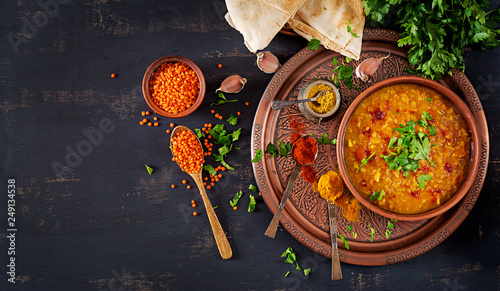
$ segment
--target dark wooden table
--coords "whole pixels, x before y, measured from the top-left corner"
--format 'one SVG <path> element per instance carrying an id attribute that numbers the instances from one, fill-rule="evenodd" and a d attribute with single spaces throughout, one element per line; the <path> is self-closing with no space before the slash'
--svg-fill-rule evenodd
<path id="1" fill-rule="evenodd" d="M 253 290 L 319 290 L 332 288 L 362 290 L 498 290 L 500 286 L 500 231 L 499 216 L 500 150 L 500 50 L 469 51 L 465 54 L 467 75 L 478 93 L 487 116 L 490 133 L 490 158 L 487 177 L 482 193 L 468 218 L 448 239 L 424 255 L 395 265 L 370 267 L 342 264 L 344 280 L 330 281 L 331 261 L 304 247 L 280 227 L 274 240 L 262 235 L 273 216 L 259 196 L 255 212 L 249 214 L 243 205 L 235 212 L 228 203 L 235 193 L 255 183 L 250 158 L 250 133 L 256 107 L 272 75 L 264 74 L 254 65 L 255 57 L 244 47 L 242 36 L 225 22 L 225 1 L 83 1 L 44 0 L 38 1 L 1 1 L 0 117 L 0 183 L 4 193 L 0 201 L 1 224 L 0 233 L 0 290 Z M 226 160 L 238 170 L 228 172 L 208 193 L 235 254 L 231 260 L 222 260 L 217 250 L 201 200 L 195 187 L 189 190 L 180 181 L 186 179 L 193 183 L 171 160 L 168 129 L 171 122 L 197 129 L 207 122 L 216 123 L 208 105 L 216 100 L 215 90 L 223 79 L 231 74 L 239 74 L 249 79 L 245 89 L 237 95 L 239 102 L 215 107 L 225 117 L 240 110 L 241 139 L 237 144 L 241 149 L 231 153 Z M 139 126 L 141 111 L 149 109 L 143 98 L 140 86 L 144 72 L 153 61 L 163 56 L 176 54 L 186 56 L 197 63 L 206 76 L 207 92 L 204 102 L 194 115 L 176 120 L 160 117 L 160 127 Z M 268 48 L 284 62 L 307 44 L 303 38 L 277 35 Z M 16 179 L 14 255 L 9 255 L 11 227 L 7 225 L 9 179 Z M 288 247 L 294 248 L 302 267 L 311 267 L 312 273 L 306 277 L 284 262 L 280 255 Z M 15 284 L 10 283 L 7 265 L 15 257 Z M 53 165 L 67 165 L 71 171 L 58 177 Z M 194 198 L 200 215 L 193 217 L 190 202 Z M 143 164 L 151 165 L 155 172 L 149 176 Z"/>

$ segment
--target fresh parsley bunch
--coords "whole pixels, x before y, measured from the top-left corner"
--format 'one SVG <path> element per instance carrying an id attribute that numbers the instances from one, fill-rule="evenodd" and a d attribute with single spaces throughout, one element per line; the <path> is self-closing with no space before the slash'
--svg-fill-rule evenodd
<path id="1" fill-rule="evenodd" d="M 466 47 L 477 47 L 484 50 L 500 46 L 500 29 L 496 29 L 500 21 L 500 9 L 496 9 L 486 12 L 489 2 L 485 0 L 480 1 L 436 0 L 430 1 L 408 0 L 363 0 L 362 4 L 368 21 L 379 23 L 385 23 L 391 10 L 397 12 L 397 17 L 392 17 L 390 24 L 399 26 L 402 30 L 401 37 L 398 41 L 399 46 L 407 45 L 412 46 L 408 53 L 409 63 L 415 67 L 417 73 L 432 79 L 438 79 L 446 74 L 450 74 L 452 68 L 464 70 L 463 54 Z"/>

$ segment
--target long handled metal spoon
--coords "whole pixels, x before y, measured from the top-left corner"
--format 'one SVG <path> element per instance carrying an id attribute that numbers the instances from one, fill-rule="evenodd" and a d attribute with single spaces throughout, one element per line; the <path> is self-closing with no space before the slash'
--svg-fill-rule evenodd
<path id="1" fill-rule="evenodd" d="M 324 90 L 319 92 L 318 92 L 315 97 L 310 98 L 306 99 L 294 100 L 276 100 L 272 101 L 271 106 L 272 109 L 277 110 L 281 109 L 285 107 L 300 103 L 310 102 L 314 102 L 315 101 L 327 92 L 330 90 Z"/>
<path id="2" fill-rule="evenodd" d="M 328 209 L 330 225 L 330 229 L 332 250 L 332 280 L 338 280 L 342 279 L 342 274 L 339 257 L 337 243 L 337 227 L 335 207 L 334 201 L 330 200 L 332 196 L 337 198 L 341 196 L 343 192 L 343 185 L 342 181 L 338 176 L 337 172 L 334 172 L 338 179 L 337 180 L 341 183 L 337 193 L 330 193 L 330 195 L 326 195 L 320 191 L 321 197 L 328 201 Z M 321 176 L 320 183 L 322 178 L 325 176 Z"/>
<path id="3" fill-rule="evenodd" d="M 287 200 L 290 194 L 296 179 L 301 171 L 303 165 L 298 162 L 294 159 L 296 163 L 292 172 L 289 178 L 289 180 L 284 192 L 283 196 L 276 212 L 265 233 L 265 235 L 271 238 L 274 238 L 276 233 L 280 218 L 282 211 Z M 317 146 L 314 160 L 310 163 L 303 166 L 311 164 L 316 159 L 318 152 L 318 148 Z M 292 148 L 292 157 L 295 146 L 297 143 L 296 141 Z M 308 138 L 306 137 L 300 137 L 303 138 Z"/>
<path id="4" fill-rule="evenodd" d="M 209 220 L 214 236 L 220 254 L 223 259 L 228 259 L 232 257 L 232 249 L 222 228 L 204 188 L 202 178 L 202 164 L 200 170 L 200 171 L 196 173 L 187 173 L 192 177 L 200 191 Z M 172 132 L 171 137 L 170 143 L 172 144 L 172 138 L 182 131 L 191 131 L 190 129 L 184 126 L 176 126 Z M 201 145 L 200 141 L 198 139 L 198 143 Z"/>

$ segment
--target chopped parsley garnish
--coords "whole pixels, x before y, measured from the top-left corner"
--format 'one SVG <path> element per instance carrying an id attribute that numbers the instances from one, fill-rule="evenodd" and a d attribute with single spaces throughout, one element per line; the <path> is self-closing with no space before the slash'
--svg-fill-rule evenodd
<path id="1" fill-rule="evenodd" d="M 390 233 L 391 235 L 393 231 L 391 231 L 388 229 L 386 229 L 385 234 L 385 235 L 387 239 L 390 237 Z"/>
<path id="2" fill-rule="evenodd" d="M 255 210 L 256 202 L 256 201 L 253 195 L 249 195 L 250 200 L 248 208 L 248 212 L 253 212 Z"/>
<path id="3" fill-rule="evenodd" d="M 195 131 L 198 138 L 205 137 L 204 133 L 199 129 L 197 128 L 195 128 Z"/>
<path id="4" fill-rule="evenodd" d="M 214 176 L 218 173 L 217 172 L 213 167 L 212 165 L 205 165 L 204 164 L 203 169 L 209 172 L 209 174 Z"/>
<path id="5" fill-rule="evenodd" d="M 253 158 L 251 162 L 254 163 L 256 163 L 260 161 L 263 155 L 262 149 L 258 149 L 256 152 L 256 154 L 254 158 Z"/>
<path id="6" fill-rule="evenodd" d="M 416 132 L 416 126 L 417 124 L 422 127 L 428 127 L 431 135 L 435 134 L 435 128 L 427 123 L 434 120 L 426 110 L 422 115 L 422 120 L 418 120 L 417 123 L 411 120 L 406 123 L 406 125 L 399 125 L 399 128 L 394 128 L 393 130 L 400 133 L 400 137 L 398 138 L 393 137 L 389 142 L 389 148 L 397 150 L 397 153 L 392 152 L 388 155 L 380 155 L 389 167 L 389 170 L 403 171 L 406 177 L 409 178 L 409 171 L 411 170 L 416 171 L 419 167 L 419 160 L 427 160 L 434 167 L 434 162 L 430 161 L 429 156 L 431 145 L 427 134 L 421 131 Z"/>
<path id="7" fill-rule="evenodd" d="M 282 253 L 281 257 L 284 258 L 285 258 L 286 256 L 285 263 L 294 264 L 296 265 L 296 270 L 302 270 L 299 265 L 297 261 L 297 258 L 295 253 L 291 247 L 289 247 Z M 304 274 L 305 275 L 309 275 L 311 271 L 311 269 L 309 268 L 303 270 Z M 287 273 L 285 276 L 286 276 L 289 274 Z"/>
<path id="8" fill-rule="evenodd" d="M 338 59 L 339 58 L 335 57 L 332 59 L 332 63 L 334 67 L 333 70 L 332 79 L 337 87 L 340 87 L 341 85 L 340 81 L 343 81 L 344 85 L 345 85 L 350 89 L 354 88 L 353 87 L 353 80 L 352 75 L 353 71 L 353 67 L 347 66 L 342 60 L 342 65 L 338 65 Z M 337 73 L 337 76 L 335 76 L 335 73 Z"/>
<path id="9" fill-rule="evenodd" d="M 327 10 L 327 8 L 325 7 L 322 8 L 325 10 Z"/>
<path id="10" fill-rule="evenodd" d="M 385 195 L 385 191 L 383 190 L 379 191 L 376 191 L 372 193 L 369 197 L 370 200 L 373 201 L 377 200 L 378 201 L 382 199 Z"/>
<path id="11" fill-rule="evenodd" d="M 240 191 L 236 193 L 232 200 L 229 201 L 231 202 L 229 202 L 232 207 L 236 206 L 236 205 L 243 194 L 243 193 L 244 192 Z"/>
<path id="12" fill-rule="evenodd" d="M 429 97 L 427 98 L 426 99 L 427 102 L 431 102 L 432 100 L 433 99 Z"/>
<path id="13" fill-rule="evenodd" d="M 232 125 L 236 125 L 238 121 L 238 119 L 231 114 L 230 114 L 229 118 L 227 120 L 228 123 Z"/>
<path id="14" fill-rule="evenodd" d="M 255 185 L 251 184 L 250 184 L 248 188 L 249 189 L 253 191 L 253 192 L 257 192 L 258 189 Z"/>
<path id="15" fill-rule="evenodd" d="M 358 238 L 357 237 L 357 233 L 355 232 L 352 234 L 354 239 Z"/>
<path id="16" fill-rule="evenodd" d="M 344 244 L 346 249 L 349 250 L 349 244 L 347 240 L 346 240 L 344 236 L 340 235 L 337 236 L 342 240 L 342 241 Z"/>
<path id="17" fill-rule="evenodd" d="M 374 228 L 370 225 L 368 225 L 368 226 L 370 230 L 370 234 L 369 232 L 370 237 L 370 241 L 373 242 L 373 240 L 375 232 Z"/>
<path id="18" fill-rule="evenodd" d="M 433 177 L 429 174 L 423 174 L 417 177 L 417 181 L 419 186 L 419 189 L 424 189 L 425 187 L 425 183 L 426 181 L 430 181 L 432 178 Z"/>
<path id="19" fill-rule="evenodd" d="M 361 37 L 359 36 L 352 31 L 352 29 L 349 24 L 351 23 L 351 20 L 349 20 L 347 26 L 347 32 L 349 32 L 353 37 L 357 38 Z"/>
<path id="20" fill-rule="evenodd" d="M 288 270 L 287 273 L 283 276 L 286 277 L 288 276 L 290 272 Z"/>
<path id="21" fill-rule="evenodd" d="M 235 99 L 227 99 L 223 93 L 222 92 L 218 92 L 218 94 L 217 94 L 220 99 L 216 102 L 210 104 L 210 106 L 215 106 L 227 103 L 233 102 L 237 102 L 239 100 Z"/>
<path id="22" fill-rule="evenodd" d="M 428 127 L 430 135 L 433 136 L 434 136 L 438 133 L 436 133 L 436 129 L 433 125 L 429 125 Z"/>
<path id="23" fill-rule="evenodd" d="M 268 144 L 265 152 L 271 156 L 269 158 L 282 156 L 280 157 L 286 157 L 291 150 L 291 145 L 289 142 L 285 143 L 280 141 L 281 140 L 277 140 L 276 145 L 272 144 L 271 142 Z"/>
<path id="24" fill-rule="evenodd" d="M 349 225 L 346 229 L 347 232 L 351 231 L 353 229 L 352 225 Z"/>
<path id="25" fill-rule="evenodd" d="M 374 156 L 375 152 L 371 154 L 368 158 L 364 158 L 361 162 L 361 163 L 358 168 L 357 167 L 356 173 L 358 173 L 362 166 L 367 165 L 368 161 Z"/>
<path id="26" fill-rule="evenodd" d="M 387 224 L 387 228 L 390 229 L 394 229 L 394 224 L 392 222 L 388 221 Z"/>
<path id="27" fill-rule="evenodd" d="M 221 145 L 218 149 L 219 155 L 213 153 L 214 160 L 221 163 L 225 167 L 230 170 L 236 170 L 228 164 L 224 159 L 227 154 L 233 149 L 233 142 L 238 140 L 241 133 L 241 128 L 236 130 L 229 134 L 224 128 L 224 124 L 216 124 L 213 128 L 209 129 L 209 133 L 212 137 L 214 139 L 214 143 Z"/>
<path id="28" fill-rule="evenodd" d="M 308 43 L 308 49 L 313 50 L 317 50 L 319 48 L 320 42 L 318 39 L 314 38 L 312 38 Z"/>
<path id="29" fill-rule="evenodd" d="M 327 133 L 324 133 L 321 138 L 318 138 L 316 139 L 317 141 L 318 142 L 325 145 L 327 144 L 331 144 L 336 145 L 337 143 L 337 139 L 329 139 Z"/>
<path id="30" fill-rule="evenodd" d="M 146 168 L 149 175 L 152 175 L 153 171 L 153 169 L 147 165 L 145 164 L 144 164 Z"/>
<path id="31" fill-rule="evenodd" d="M 214 206 L 213 207 L 214 210 L 218 208 L 218 205 Z"/>

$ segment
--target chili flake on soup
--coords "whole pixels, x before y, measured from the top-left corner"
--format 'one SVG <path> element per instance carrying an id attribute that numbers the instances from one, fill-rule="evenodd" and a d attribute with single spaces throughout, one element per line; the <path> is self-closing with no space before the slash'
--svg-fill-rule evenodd
<path id="1" fill-rule="evenodd" d="M 411 84 L 400 84 L 386 87 L 374 93 L 361 102 L 352 114 L 345 133 L 344 148 L 344 157 L 350 179 L 361 194 L 383 209 L 402 214 L 417 214 L 433 209 L 446 201 L 458 190 L 466 175 L 470 161 L 471 141 L 469 130 L 463 118 L 450 102 L 433 90 L 423 86 Z"/>

